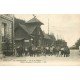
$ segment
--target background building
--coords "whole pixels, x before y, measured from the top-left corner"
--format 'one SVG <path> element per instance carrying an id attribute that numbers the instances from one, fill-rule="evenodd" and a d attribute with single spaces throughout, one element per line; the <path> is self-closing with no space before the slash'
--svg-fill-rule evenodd
<path id="1" fill-rule="evenodd" d="M 43 33 L 44 37 L 43 38 L 43 46 L 46 47 L 47 46 L 48 47 L 53 46 L 56 40 L 55 36 L 53 35 L 55 34 L 46 34 L 44 31 Z"/>
<path id="2" fill-rule="evenodd" d="M 12 55 L 13 51 L 13 33 L 14 35 L 13 31 L 14 33 L 13 26 L 14 28 L 13 23 L 13 15 L 11 14 L 1 14 L 0 17 L 0 52 L 6 55 Z"/>
<path id="3" fill-rule="evenodd" d="M 14 29 L 15 34 L 14 32 L 15 38 L 15 45 L 16 47 L 21 46 L 24 48 L 26 48 L 32 45 L 37 46 L 35 47 L 43 45 L 42 44 L 43 33 L 40 26 L 44 24 L 43 23 L 39 21 L 36 17 L 34 17 L 27 22 L 23 21 L 25 20 L 16 19 L 15 17 L 15 31 Z"/>

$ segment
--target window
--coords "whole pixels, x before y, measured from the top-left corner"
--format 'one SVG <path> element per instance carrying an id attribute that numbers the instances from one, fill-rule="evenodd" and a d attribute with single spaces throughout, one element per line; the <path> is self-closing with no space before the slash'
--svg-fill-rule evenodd
<path id="1" fill-rule="evenodd" d="M 6 23 L 2 23 L 1 34 L 2 32 L 2 42 L 5 42 L 6 34 L 6 30 L 7 24 Z"/>

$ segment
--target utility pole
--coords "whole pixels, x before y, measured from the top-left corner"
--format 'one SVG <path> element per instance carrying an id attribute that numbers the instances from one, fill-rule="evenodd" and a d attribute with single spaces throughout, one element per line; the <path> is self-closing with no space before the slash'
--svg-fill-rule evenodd
<path id="1" fill-rule="evenodd" d="M 15 18 L 13 13 L 13 17 L 12 28 L 12 43 L 13 53 L 14 55 L 14 26 L 15 22 L 14 18 Z"/>
<path id="2" fill-rule="evenodd" d="M 0 57 L 2 53 L 2 34 L 1 27 L 2 29 L 1 23 L 0 23 Z M 1 14 L 0 16 L 0 22 L 1 22 L 2 18 L 1 20 Z"/>
<path id="3" fill-rule="evenodd" d="M 48 19 L 48 36 L 49 34 L 49 17 Z"/>

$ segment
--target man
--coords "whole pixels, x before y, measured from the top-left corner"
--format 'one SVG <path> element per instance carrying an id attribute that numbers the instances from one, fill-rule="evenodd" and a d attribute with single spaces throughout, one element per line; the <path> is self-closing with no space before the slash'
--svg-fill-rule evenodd
<path id="1" fill-rule="evenodd" d="M 67 45 L 64 49 L 64 57 L 69 57 L 70 53 L 70 51 Z"/>
<path id="2" fill-rule="evenodd" d="M 61 48 L 61 58 L 64 53 L 64 48 Z"/>
<path id="3" fill-rule="evenodd" d="M 30 57 L 34 56 L 33 55 L 33 52 L 32 47 L 31 45 L 28 49 Z"/>
<path id="4" fill-rule="evenodd" d="M 51 46 L 50 49 L 50 54 L 52 57 L 53 53 L 53 48 L 55 47 Z"/>
<path id="5" fill-rule="evenodd" d="M 46 47 L 46 55 L 49 55 L 50 57 L 50 48 L 48 47 Z"/>
<path id="6" fill-rule="evenodd" d="M 80 45 L 79 47 L 79 53 L 80 51 Z"/>
<path id="7" fill-rule="evenodd" d="M 19 56 L 19 45 L 16 49 L 16 55 Z"/>
<path id="8" fill-rule="evenodd" d="M 24 53 L 25 51 L 25 56 L 29 55 L 28 54 L 28 49 L 26 47 L 25 49 Z"/>
<path id="9" fill-rule="evenodd" d="M 36 52 L 36 48 L 33 44 L 32 49 L 33 52 L 32 54 L 35 58 Z"/>

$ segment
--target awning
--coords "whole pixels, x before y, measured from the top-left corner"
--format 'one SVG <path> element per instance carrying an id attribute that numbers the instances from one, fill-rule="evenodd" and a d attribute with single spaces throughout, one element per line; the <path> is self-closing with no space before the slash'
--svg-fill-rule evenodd
<path id="1" fill-rule="evenodd" d="M 23 40 L 25 38 L 16 38 L 13 40 Z"/>

